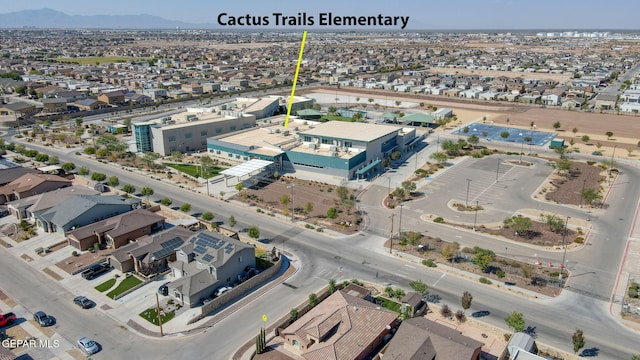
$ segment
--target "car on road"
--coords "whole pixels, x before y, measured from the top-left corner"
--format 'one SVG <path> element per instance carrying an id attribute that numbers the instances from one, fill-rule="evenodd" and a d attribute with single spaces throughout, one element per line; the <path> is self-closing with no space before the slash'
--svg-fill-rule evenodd
<path id="1" fill-rule="evenodd" d="M 472 313 L 472 317 L 477 318 L 488 316 L 490 315 L 490 311 L 477 311 Z"/>
<path id="2" fill-rule="evenodd" d="M 168 294 L 168 286 L 169 282 L 162 284 L 158 289 L 158 293 L 162 295 L 167 296 Z"/>
<path id="3" fill-rule="evenodd" d="M 95 353 L 98 352 L 99 348 L 97 343 L 87 337 L 83 337 L 79 339 L 78 339 L 77 343 L 79 348 L 83 350 L 86 353 L 90 355 Z"/>
<path id="4" fill-rule="evenodd" d="M 92 301 L 87 298 L 84 296 L 78 296 L 74 298 L 73 302 L 84 309 L 90 308 L 92 305 Z"/>
<path id="5" fill-rule="evenodd" d="M 53 325 L 54 321 L 54 319 L 42 311 L 37 311 L 33 316 L 34 320 L 42 327 L 45 327 Z"/>
<path id="6" fill-rule="evenodd" d="M 83 271 L 81 275 L 84 279 L 91 280 L 107 272 L 112 268 L 109 264 L 105 263 L 101 263 L 99 264 L 94 264 L 84 271 Z"/>

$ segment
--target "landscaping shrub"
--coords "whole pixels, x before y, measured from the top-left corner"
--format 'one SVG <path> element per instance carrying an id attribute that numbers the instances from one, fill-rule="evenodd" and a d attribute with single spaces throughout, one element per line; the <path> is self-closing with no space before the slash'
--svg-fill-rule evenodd
<path id="1" fill-rule="evenodd" d="M 444 223 L 444 219 L 441 217 L 436 217 L 433 221 L 436 223 Z"/>
<path id="2" fill-rule="evenodd" d="M 422 259 L 422 264 L 428 267 L 436 267 L 437 265 L 433 260 L 429 259 L 424 259 L 423 261 Z"/>
<path id="3" fill-rule="evenodd" d="M 485 284 L 489 285 L 492 284 L 492 281 L 484 277 L 480 277 L 479 280 L 479 282 Z"/>
<path id="4" fill-rule="evenodd" d="M 501 270 L 499 270 L 496 272 L 496 276 L 501 279 L 505 277 L 506 275 L 505 271 Z"/>
<path id="5" fill-rule="evenodd" d="M 580 236 L 579 236 L 575 238 L 574 242 L 580 244 L 584 243 L 584 238 Z"/>

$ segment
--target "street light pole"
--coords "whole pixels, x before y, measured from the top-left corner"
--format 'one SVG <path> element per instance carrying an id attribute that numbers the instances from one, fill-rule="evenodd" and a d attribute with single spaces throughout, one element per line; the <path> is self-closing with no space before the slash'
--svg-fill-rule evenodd
<path id="1" fill-rule="evenodd" d="M 582 208 L 583 195 L 584 193 L 586 183 L 586 179 L 583 179 L 583 185 L 580 195 L 581 195 L 580 200 L 579 207 Z"/>
<path id="2" fill-rule="evenodd" d="M 522 162 L 522 156 L 524 144 L 524 138 L 522 138 L 523 133 L 518 134 L 520 135 L 522 139 L 521 144 L 521 150 L 519 156 L 519 164 L 523 163 Z"/>
<path id="3" fill-rule="evenodd" d="M 501 159 L 497 159 L 497 163 L 496 176 L 496 184 L 499 180 L 499 171 L 500 163 Z"/>
<path id="4" fill-rule="evenodd" d="M 473 180 L 468 178 L 466 179 L 468 183 L 467 188 L 465 204 L 465 208 L 468 208 L 468 198 L 469 196 L 470 182 Z"/>
<path id="5" fill-rule="evenodd" d="M 612 171 L 614 164 L 614 156 L 617 145 L 615 145 L 613 149 L 612 155 L 611 158 L 611 163 L 609 169 L 609 186 L 611 186 L 612 180 Z"/>
<path id="6" fill-rule="evenodd" d="M 291 193 L 292 197 L 291 201 L 292 205 L 291 210 L 291 221 L 294 222 L 294 212 L 295 208 L 294 201 L 294 188 L 295 184 L 290 184 L 292 185 L 287 186 L 287 188 L 291 188 Z"/>
<path id="7" fill-rule="evenodd" d="M 477 218 L 478 210 L 478 203 L 479 203 L 477 199 L 476 202 L 475 213 L 474 220 L 473 231 L 477 230 L 476 229 Z"/>
<path id="8" fill-rule="evenodd" d="M 565 223 L 565 227 L 562 238 L 564 250 L 562 263 L 560 265 L 560 271 L 559 278 L 561 282 L 561 287 L 563 284 L 562 285 L 563 276 L 564 266 L 566 258 L 566 252 L 567 250 L 565 240 L 567 232 L 568 222 L 571 216 L 567 216 L 566 219 Z"/>
<path id="9" fill-rule="evenodd" d="M 394 228 L 393 224 L 394 218 L 396 214 L 393 214 L 390 216 L 391 220 L 391 224 L 390 237 L 389 242 L 390 240 L 390 246 L 389 244 L 390 251 L 389 249 L 390 254 L 392 254 L 393 236 L 393 228 Z"/>
<path id="10" fill-rule="evenodd" d="M 403 204 L 400 204 L 400 210 L 399 225 L 399 229 L 398 238 L 401 239 L 402 237 L 401 229 L 402 215 Z"/>

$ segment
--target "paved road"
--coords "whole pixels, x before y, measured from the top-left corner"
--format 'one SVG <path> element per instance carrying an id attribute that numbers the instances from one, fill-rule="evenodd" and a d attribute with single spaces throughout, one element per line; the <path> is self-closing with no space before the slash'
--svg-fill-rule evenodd
<path id="1" fill-rule="evenodd" d="M 80 334 L 78 329 L 89 328 L 106 348 L 97 358 L 111 358 L 125 355 L 122 349 L 129 349 L 128 357 L 168 359 L 179 355 L 191 358 L 227 358 L 238 345 L 251 338 L 259 325 L 259 314 L 268 313 L 271 322 L 300 302 L 306 300 L 309 293 L 327 284 L 329 278 L 339 278 L 338 267 L 343 266 L 343 277 L 386 283 L 407 288 L 410 280 L 421 279 L 432 286 L 433 292 L 440 294 L 445 302 L 457 309 L 462 290 L 470 290 L 475 295 L 472 310 L 489 310 L 492 315 L 485 320 L 498 326 L 504 327 L 503 317 L 513 310 L 523 311 L 528 325 L 535 327 L 541 341 L 570 351 L 570 334 L 580 326 L 588 336 L 590 346 L 599 347 L 602 358 L 625 359 L 637 345 L 639 336 L 618 325 L 607 313 L 607 303 L 597 298 L 569 292 L 558 298 L 550 300 L 532 300 L 505 292 L 496 297 L 496 289 L 420 266 L 388 255 L 382 247 L 385 238 L 369 234 L 357 235 L 346 238 L 328 237 L 280 222 L 256 213 L 255 209 L 218 202 L 196 194 L 186 192 L 174 186 L 158 182 L 149 183 L 148 178 L 142 178 L 114 167 L 60 152 L 58 156 L 64 161 L 72 160 L 80 166 L 89 166 L 93 170 L 118 176 L 122 183 L 150 186 L 156 191 L 152 199 L 168 196 L 176 201 L 192 203 L 195 212 L 212 211 L 221 219 L 232 214 L 239 220 L 238 229 L 256 223 L 265 238 L 276 238 L 274 243 L 277 247 L 285 239 L 285 248 L 294 254 L 303 266 L 299 273 L 287 281 L 289 286 L 279 285 L 260 300 L 227 318 L 202 335 L 193 337 L 188 341 L 173 339 L 166 341 L 149 340 L 136 336 L 121 336 L 113 330 L 118 324 L 103 315 L 83 318 L 75 315 L 79 310 L 64 302 L 52 311 L 70 314 L 68 319 L 62 317 L 60 323 L 72 326 L 61 326 L 60 331 L 65 337 L 72 339 Z M 18 271 L 26 265 L 7 260 L 0 262 L 0 269 L 15 268 L 10 277 L 0 279 L 0 286 L 30 308 L 42 308 L 47 302 L 43 292 L 65 301 L 71 296 L 54 284 L 42 286 L 46 281 L 41 274 L 30 271 Z M 21 286 L 34 282 L 43 288 Z"/>

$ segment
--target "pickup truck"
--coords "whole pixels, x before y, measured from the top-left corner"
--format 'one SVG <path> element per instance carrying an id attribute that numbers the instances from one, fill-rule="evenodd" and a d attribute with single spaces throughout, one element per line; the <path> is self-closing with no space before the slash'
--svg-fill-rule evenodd
<path id="1" fill-rule="evenodd" d="M 87 270 L 83 271 L 81 275 L 84 279 L 91 280 L 108 271 L 111 270 L 111 266 L 109 264 L 105 263 L 101 263 L 99 264 L 95 264 L 90 266 Z"/>
<path id="2" fill-rule="evenodd" d="M 7 325 L 11 325 L 17 318 L 15 314 L 11 312 L 4 314 L 0 314 L 0 327 L 6 326 Z"/>

